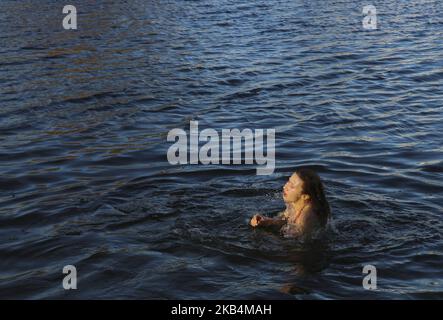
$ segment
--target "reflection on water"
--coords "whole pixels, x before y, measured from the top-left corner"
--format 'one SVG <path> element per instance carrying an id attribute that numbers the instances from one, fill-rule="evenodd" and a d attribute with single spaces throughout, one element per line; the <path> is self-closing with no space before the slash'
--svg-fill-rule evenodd
<path id="1" fill-rule="evenodd" d="M 79 31 L 66 31 L 61 28 L 62 8 L 51 1 L 1 1 L 0 5 L 0 298 L 273 298 L 277 299 L 382 298 L 442 298 L 442 171 L 443 11 L 441 1 L 376 1 L 379 29 L 369 33 L 361 28 L 363 2 L 285 1 L 129 1 L 77 1 Z M 170 166 L 166 157 L 168 131 L 173 128 L 188 129 L 190 120 L 198 120 L 201 128 L 276 129 L 276 173 L 270 176 L 256 176 L 255 166 Z M 308 243 L 250 229 L 246 222 L 254 212 L 272 213 L 282 209 L 281 189 L 288 176 L 300 165 L 315 168 L 324 180 L 334 220 L 324 237 Z M 76 265 L 79 279 L 78 290 L 66 293 L 61 286 L 63 265 Z M 362 268 L 366 263 L 377 266 L 379 291 L 372 292 L 362 289 Z"/>

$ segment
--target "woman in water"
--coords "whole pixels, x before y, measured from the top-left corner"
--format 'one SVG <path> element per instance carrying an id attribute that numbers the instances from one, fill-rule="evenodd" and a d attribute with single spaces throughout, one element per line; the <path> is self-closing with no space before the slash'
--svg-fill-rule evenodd
<path id="1" fill-rule="evenodd" d="M 283 199 L 286 205 L 286 210 L 274 218 L 267 217 L 257 214 L 252 217 L 250 224 L 253 227 L 265 228 L 282 231 L 286 234 L 308 235 L 326 225 L 330 214 L 330 208 L 325 196 L 323 187 L 320 178 L 314 171 L 307 169 L 300 169 L 295 172 L 284 186 L 283 191 Z"/>

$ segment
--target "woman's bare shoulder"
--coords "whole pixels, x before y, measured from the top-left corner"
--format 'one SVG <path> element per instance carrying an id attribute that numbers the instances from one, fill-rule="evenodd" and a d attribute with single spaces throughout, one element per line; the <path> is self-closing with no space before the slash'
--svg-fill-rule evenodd
<path id="1" fill-rule="evenodd" d="M 321 225 L 320 221 L 319 216 L 315 207 L 310 206 L 304 210 L 304 212 L 300 218 L 299 224 L 305 229 L 311 229 L 319 227 Z"/>

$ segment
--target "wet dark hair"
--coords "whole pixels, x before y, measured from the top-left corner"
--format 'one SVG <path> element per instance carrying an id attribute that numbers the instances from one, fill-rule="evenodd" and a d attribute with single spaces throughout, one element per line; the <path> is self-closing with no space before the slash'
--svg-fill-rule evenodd
<path id="1" fill-rule="evenodd" d="M 325 196 L 324 189 L 320 178 L 318 174 L 312 170 L 303 168 L 295 171 L 297 175 L 303 182 L 303 193 L 309 195 L 316 212 L 319 216 L 321 224 L 324 225 L 327 223 L 328 218 L 330 215 L 330 209 L 329 204 Z"/>

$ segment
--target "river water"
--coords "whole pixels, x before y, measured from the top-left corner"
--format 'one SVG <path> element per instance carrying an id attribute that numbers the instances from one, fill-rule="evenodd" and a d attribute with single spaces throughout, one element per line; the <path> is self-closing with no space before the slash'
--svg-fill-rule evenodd
<path id="1" fill-rule="evenodd" d="M 378 30 L 362 29 L 362 8 L 368 1 L 260 1 L 228 0 L 184 1 L 74 1 L 78 11 L 78 30 L 62 29 L 62 6 L 59 1 L 37 0 L 13 1 L 0 1 L 0 298 L 113 299 L 119 298 L 144 299 L 429 299 L 443 298 L 443 180 L 443 5 L 441 1 L 370 1 L 378 10 Z M 167 160 L 167 133 L 174 128 L 189 130 L 189 120 L 197 120 L 202 128 L 276 129 L 276 169 L 272 175 L 256 175 L 256 165 L 170 165 Z M 255 211 L 271 215 L 282 209 L 281 188 L 292 172 L 301 165 L 316 169 L 324 182 L 333 217 L 327 232 L 318 239 L 304 242 L 249 228 L 248 220 Z M 78 290 L 63 290 L 63 266 L 72 264 L 77 268 Z M 362 268 L 369 263 L 377 268 L 377 290 L 364 290 Z"/>

